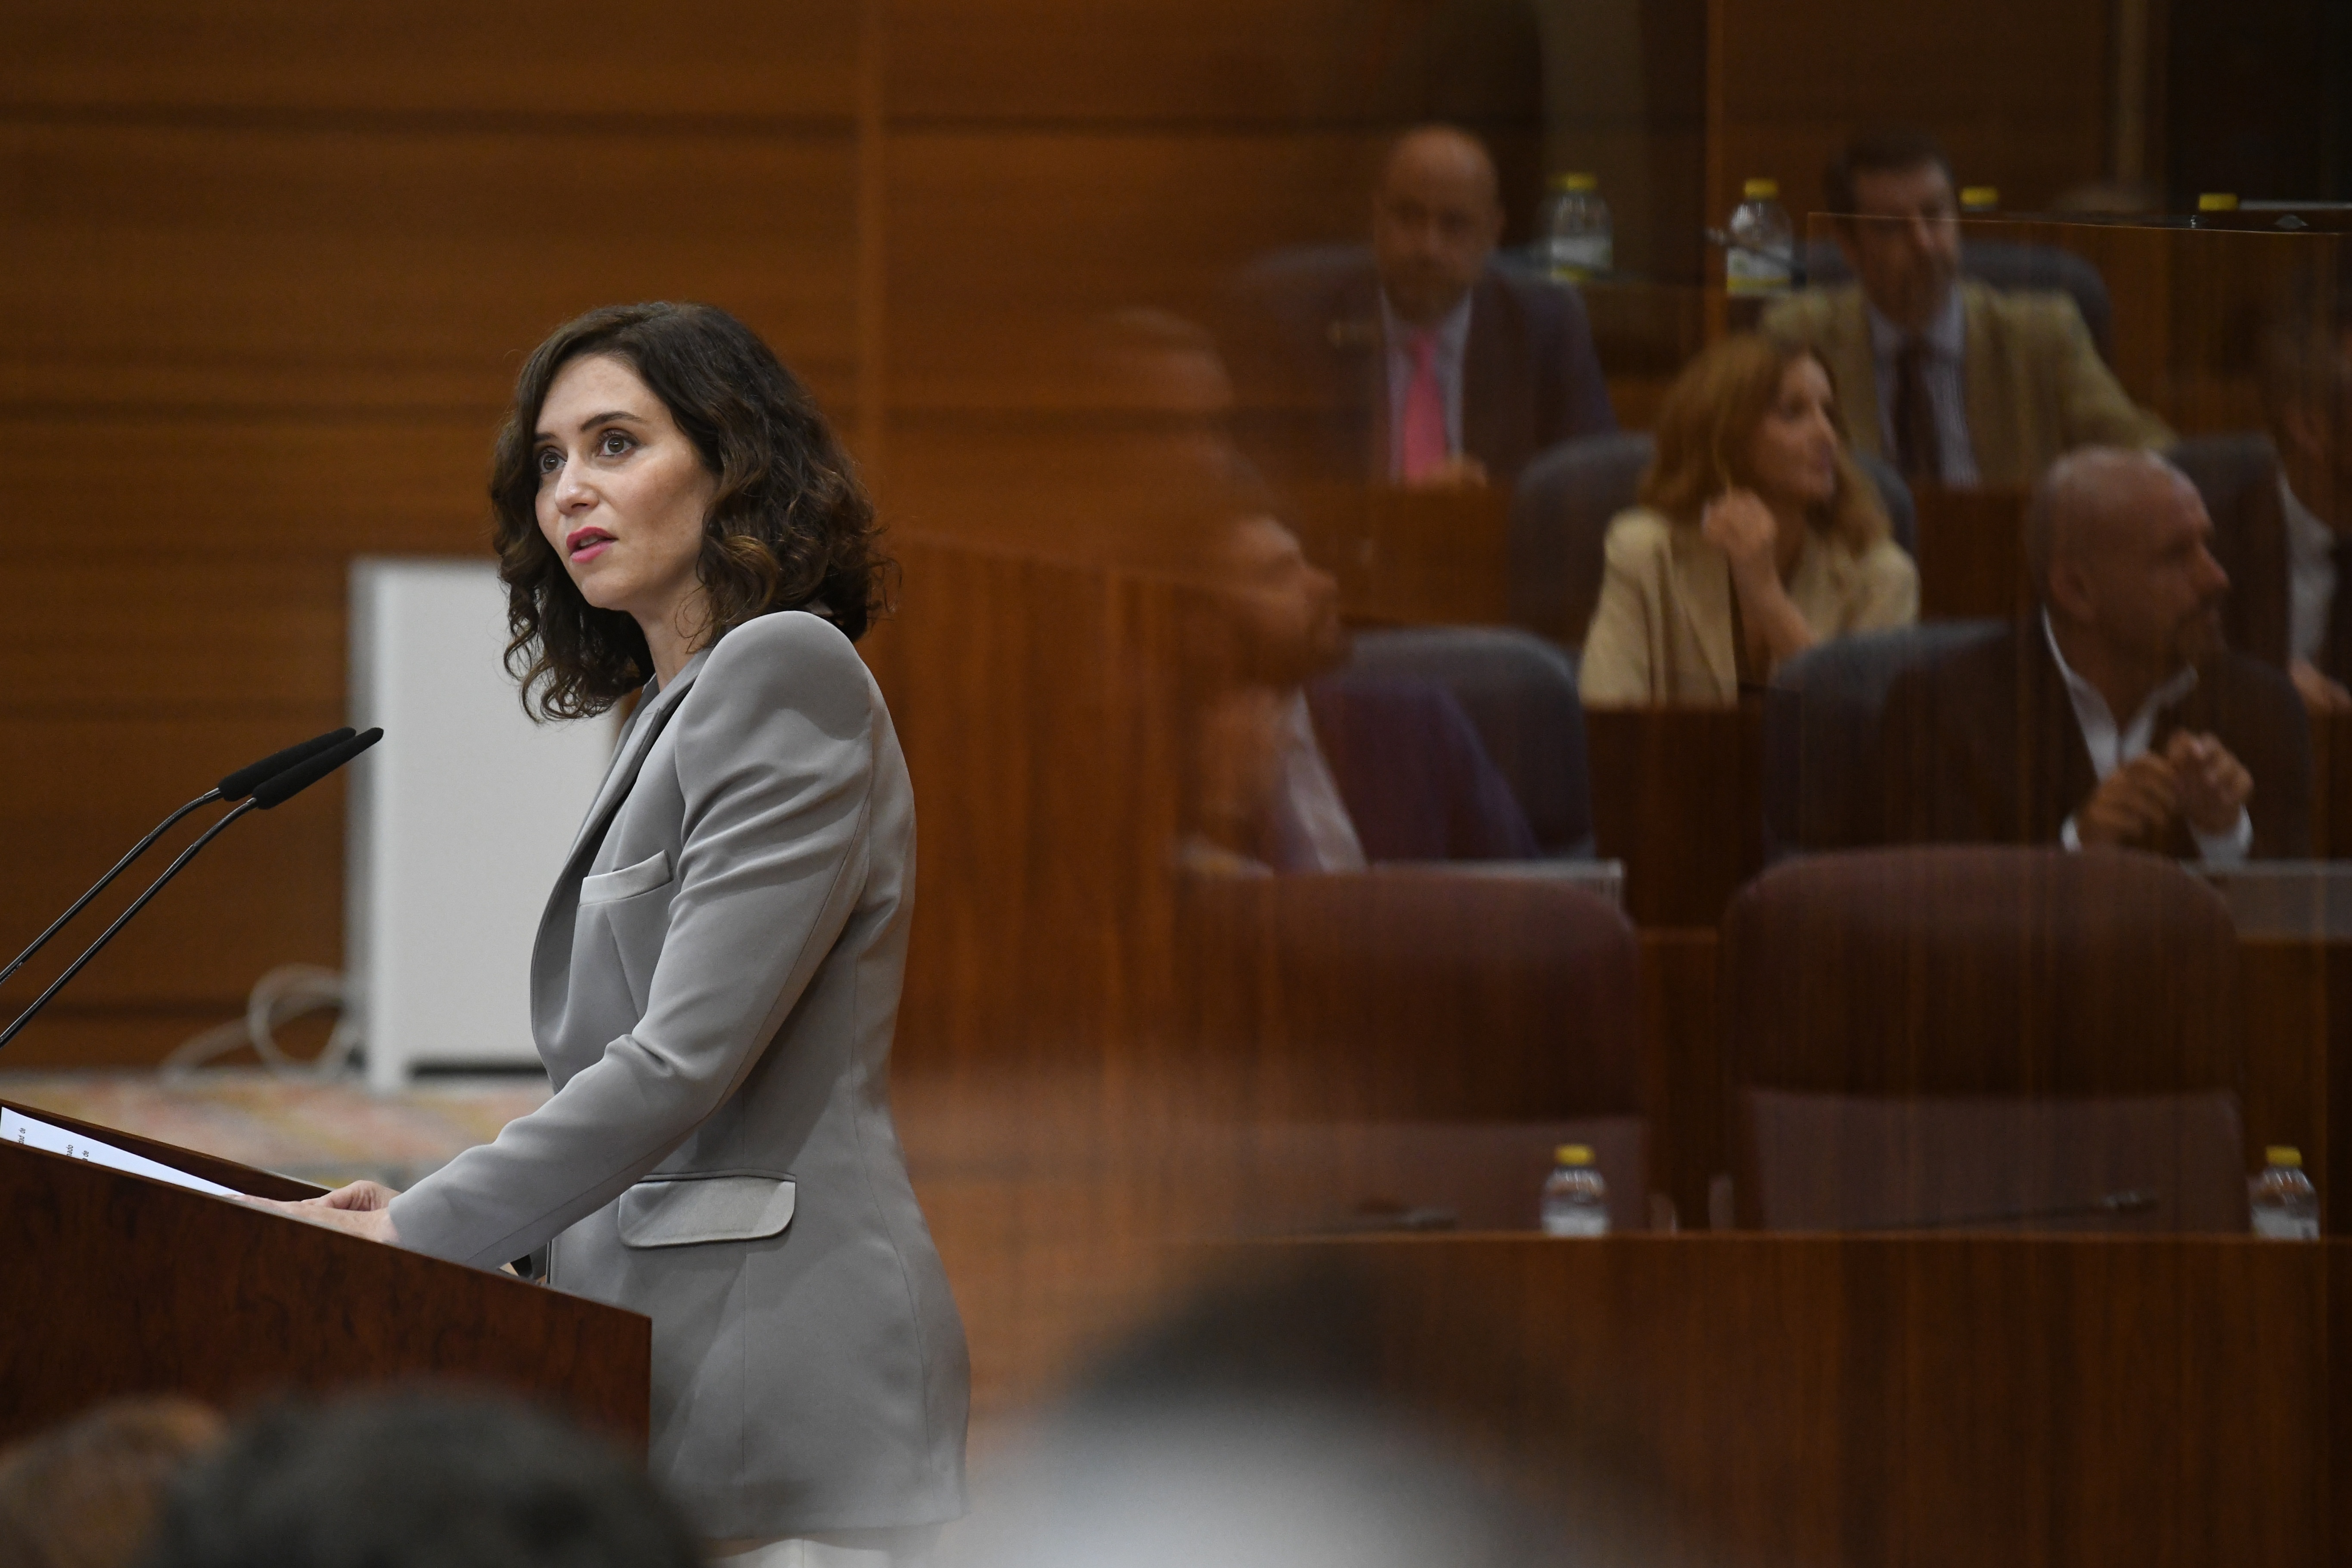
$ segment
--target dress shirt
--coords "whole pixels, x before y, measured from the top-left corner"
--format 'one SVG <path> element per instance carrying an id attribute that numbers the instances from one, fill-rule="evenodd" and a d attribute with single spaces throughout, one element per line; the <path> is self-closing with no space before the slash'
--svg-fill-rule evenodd
<path id="1" fill-rule="evenodd" d="M 2044 610 L 2041 617 L 2045 638 L 2068 693 L 2096 775 L 2102 785 L 2116 769 L 2148 752 L 2156 722 L 2162 710 L 2182 701 L 2198 683 L 2196 668 L 2188 666 L 2150 693 L 2127 723 L 2119 728 L 2105 697 L 2069 666 Z M 2251 817 L 2242 806 L 2234 827 L 2225 833 L 2210 835 L 2189 826 L 2203 862 L 2215 866 L 2236 866 L 2245 862 L 2252 843 Z M 2062 827 L 2061 841 L 2069 850 L 2082 847 L 2074 814 L 2070 814 Z"/>
<path id="2" fill-rule="evenodd" d="M 2308 661 L 2315 659 L 2326 640 L 2333 602 L 2338 587 L 2335 532 L 2297 498 L 2283 474 L 2279 481 L 2285 527 L 2289 564 L 2290 606 L 2289 652 L 2292 658 Z"/>
<path id="3" fill-rule="evenodd" d="M 1965 326 L 1961 293 L 1956 287 L 1948 291 L 1944 306 L 1917 336 L 1926 352 L 1921 375 L 1938 437 L 1942 483 L 1950 486 L 1974 486 L 1979 479 L 1968 425 L 1963 369 Z M 1882 449 L 1891 457 L 1900 449 L 1895 420 L 1899 358 L 1906 336 L 1865 300 L 1864 310 L 1873 353 Z"/>
<path id="4" fill-rule="evenodd" d="M 1430 329 L 1436 342 L 1433 365 L 1444 403 L 1448 454 L 1459 454 L 1463 448 L 1463 396 L 1465 368 L 1474 292 L 1466 289 L 1459 302 Z M 1403 447 L 1402 437 L 1407 395 L 1414 372 L 1414 359 L 1409 339 L 1415 329 L 1397 318 L 1383 291 L 1381 303 L 1389 411 L 1389 447 L 1385 463 L 1386 473 L 1392 481 L 1402 478 Z"/>
<path id="5" fill-rule="evenodd" d="M 1304 690 L 1294 690 L 1285 703 L 1279 721 L 1275 808 L 1277 868 L 1291 871 L 1349 872 L 1365 870 L 1367 864 L 1362 846 L 1330 768 L 1319 747 Z"/>

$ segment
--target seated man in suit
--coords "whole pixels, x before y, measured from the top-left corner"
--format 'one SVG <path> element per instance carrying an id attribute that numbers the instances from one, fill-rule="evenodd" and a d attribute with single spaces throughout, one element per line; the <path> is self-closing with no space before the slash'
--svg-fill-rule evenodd
<path id="1" fill-rule="evenodd" d="M 2160 420 L 2134 404 L 2102 361 L 2073 300 L 2058 292 L 2001 292 L 1959 277 L 1960 232 L 1951 165 L 1936 142 L 1916 132 L 1885 132 L 1859 139 L 1834 160 L 1825 177 L 1825 198 L 1835 217 L 1835 237 L 1858 282 L 1794 293 L 1766 310 L 1763 330 L 1811 346 L 1830 366 L 1857 449 L 1889 457 L 1912 482 L 1958 487 L 2031 485 L 2060 454 L 2085 445 L 2160 447 L 2173 439 Z"/>
<path id="2" fill-rule="evenodd" d="M 1505 222 L 1494 163 L 1477 139 L 1448 126 L 1409 131 L 1389 151 L 1373 203 L 1370 248 L 1285 256 L 1256 268 L 1244 282 L 1241 318 L 1227 333 L 1254 456 L 1277 482 L 1307 479 L 1442 488 L 1510 483 L 1536 453 L 1570 437 L 1616 428 L 1581 300 L 1570 288 L 1499 269 L 1491 259 Z M 1301 429 L 1287 422 L 1302 403 L 1312 410 Z"/>
<path id="3" fill-rule="evenodd" d="M 1458 702 L 1442 686 L 1407 679 L 1329 679 L 1348 658 L 1335 579 L 1306 560 L 1295 537 L 1273 518 L 1240 519 L 1223 531 L 1214 550 L 1223 647 L 1196 734 L 1195 833 L 1186 857 L 1202 868 L 1349 871 L 1383 860 L 1531 858 L 1538 852 L 1525 814 Z"/>
<path id="4" fill-rule="evenodd" d="M 1893 835 L 1917 840 L 2132 846 L 2221 865 L 2307 854 L 2311 766 L 2306 721 L 2294 689 L 2279 671 L 2221 647 L 2218 607 L 2229 581 L 2207 550 L 2213 530 L 2195 487 L 2156 454 L 2100 447 L 2062 458 L 2036 489 L 2027 513 L 2027 549 L 2042 609 L 2001 637 L 1905 673 L 1891 688 L 1881 730 Z"/>

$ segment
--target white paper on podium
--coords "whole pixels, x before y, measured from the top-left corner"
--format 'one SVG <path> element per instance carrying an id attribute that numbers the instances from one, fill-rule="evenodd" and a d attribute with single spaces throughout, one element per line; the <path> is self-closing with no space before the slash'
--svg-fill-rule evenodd
<path id="1" fill-rule="evenodd" d="M 232 1189 L 212 1183 L 153 1161 L 25 1116 L 12 1110 L 0 1109 L 0 1141 L 79 1159 L 100 1166 L 146 1177 L 214 1195 L 235 1197 L 240 1195 Z"/>

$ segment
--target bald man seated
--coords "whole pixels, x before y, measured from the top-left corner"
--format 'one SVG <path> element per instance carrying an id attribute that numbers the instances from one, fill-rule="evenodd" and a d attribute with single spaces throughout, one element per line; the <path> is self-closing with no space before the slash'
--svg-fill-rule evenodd
<path id="1" fill-rule="evenodd" d="M 2306 719 L 2294 686 L 2278 670 L 2221 647 L 2218 610 L 2229 580 L 2210 552 L 2213 528 L 2194 486 L 2158 455 L 2098 447 L 2061 458 L 2037 487 L 2028 508 L 2026 545 L 2041 605 L 2004 635 L 1904 674 L 1891 690 L 1880 729 L 1892 830 L 1900 839 L 2136 847 L 2219 866 L 2308 854 L 2311 764 Z"/>
<path id="2" fill-rule="evenodd" d="M 1505 223 L 1494 163 L 1476 138 L 1449 126 L 1425 126 L 1402 135 L 1386 155 L 1371 208 L 1371 245 L 1280 254 L 1245 274 L 1226 342 L 1243 406 L 1239 428 L 1257 462 L 1275 481 L 1366 481 L 1417 488 L 1507 486 L 1536 454 L 1569 437 L 1616 428 L 1582 301 L 1574 290 L 1534 276 L 1504 272 L 1492 259 Z"/>

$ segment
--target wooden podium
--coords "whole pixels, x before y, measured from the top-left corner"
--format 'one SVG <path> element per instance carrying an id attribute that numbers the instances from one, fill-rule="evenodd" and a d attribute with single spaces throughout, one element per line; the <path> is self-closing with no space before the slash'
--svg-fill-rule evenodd
<path id="1" fill-rule="evenodd" d="M 65 1419 L 103 1398 L 174 1393 L 232 1408 L 274 1393 L 422 1379 L 492 1387 L 541 1403 L 641 1452 L 648 1431 L 650 1320 L 518 1279 L 388 1247 L 221 1198 L 30 1148 L 0 1145 L 0 1445 Z M 274 1199 L 311 1196 L 321 1189 L 201 1154 L 26 1107 L 13 1110 L 236 1190 Z"/>

